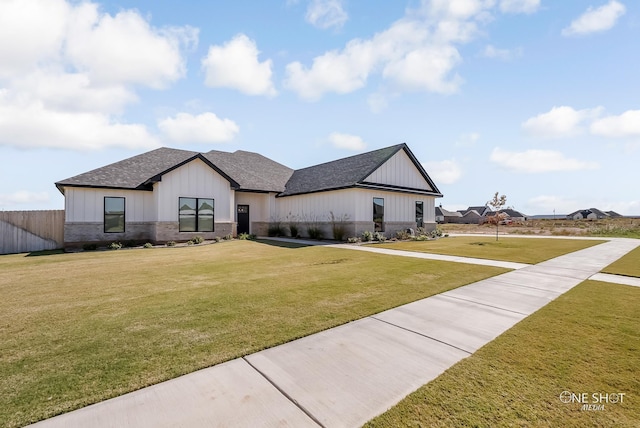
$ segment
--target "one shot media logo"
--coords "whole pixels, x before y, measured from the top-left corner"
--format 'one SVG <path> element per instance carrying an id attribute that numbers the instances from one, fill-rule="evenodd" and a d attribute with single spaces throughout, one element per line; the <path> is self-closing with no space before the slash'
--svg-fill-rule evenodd
<path id="1" fill-rule="evenodd" d="M 605 405 L 616 405 L 624 403 L 626 393 L 619 392 L 609 393 L 596 392 L 590 393 L 583 392 L 581 393 L 577 393 L 569 391 L 563 391 L 559 396 L 560 401 L 565 404 L 570 404 L 575 403 L 580 405 L 580 411 L 605 411 Z"/>

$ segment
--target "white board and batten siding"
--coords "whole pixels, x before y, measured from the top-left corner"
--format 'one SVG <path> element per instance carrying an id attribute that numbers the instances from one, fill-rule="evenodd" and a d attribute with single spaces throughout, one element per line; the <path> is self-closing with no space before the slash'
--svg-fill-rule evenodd
<path id="1" fill-rule="evenodd" d="M 200 159 L 196 159 L 162 176 L 162 182 L 154 184 L 153 194 L 158 208 L 158 221 L 178 222 L 179 197 L 202 198 L 214 198 L 215 210 L 215 222 L 227 222 L 234 221 L 235 214 L 234 209 L 234 193 L 228 181 Z"/>
<path id="2" fill-rule="evenodd" d="M 155 221 L 156 213 L 153 193 L 149 191 L 142 191 L 111 189 L 89 188 L 65 187 L 65 202 L 66 222 L 71 223 L 96 222 L 103 222 L 104 218 L 104 197 L 125 197 L 125 220 L 128 222 L 138 222 Z"/>
<path id="3" fill-rule="evenodd" d="M 378 168 L 363 181 L 368 182 L 385 184 L 415 189 L 433 191 L 419 171 L 405 152 L 404 150 L 400 150 L 382 165 Z"/>
<path id="4" fill-rule="evenodd" d="M 343 189 L 332 191 L 299 195 L 277 198 L 278 206 L 278 217 L 284 220 L 289 213 L 296 215 L 301 219 L 305 216 L 313 216 L 320 221 L 328 221 L 331 211 L 337 218 L 347 215 L 349 220 L 356 221 L 372 221 L 373 215 L 373 198 L 384 198 L 385 221 L 396 222 L 405 222 L 415 220 L 415 201 L 422 201 L 424 205 L 424 223 L 435 222 L 435 197 L 426 195 L 403 193 L 391 191 L 363 189 Z"/>
<path id="5" fill-rule="evenodd" d="M 353 191 L 353 196 L 354 202 L 357 207 L 356 221 L 372 221 L 373 211 L 373 198 L 384 198 L 384 218 L 385 222 L 405 222 L 415 220 L 416 201 L 423 201 L 423 222 L 428 223 L 435 222 L 435 198 L 432 196 L 417 194 L 402 193 L 390 191 L 381 191 L 366 189 L 358 189 Z"/>
<path id="6" fill-rule="evenodd" d="M 278 211 L 278 217 L 283 220 L 290 214 L 297 215 L 300 220 L 309 219 L 313 219 L 324 222 L 329 221 L 330 211 L 338 218 L 345 215 L 351 220 L 355 220 L 356 211 L 356 202 L 353 195 L 353 189 L 343 189 L 334 191 L 297 195 L 277 198 Z"/>

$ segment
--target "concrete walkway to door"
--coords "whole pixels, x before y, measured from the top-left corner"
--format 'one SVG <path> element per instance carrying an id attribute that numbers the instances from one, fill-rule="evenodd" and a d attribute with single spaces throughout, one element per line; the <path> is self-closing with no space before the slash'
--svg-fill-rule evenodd
<path id="1" fill-rule="evenodd" d="M 640 240 L 614 239 L 608 242 L 503 274 L 399 307 L 291 342 L 40 422 L 32 426 L 41 428 L 68 427 L 313 427 L 357 427 L 389 408 L 413 391 L 437 377 L 445 370 L 489 342 L 521 320 L 640 245 Z"/>

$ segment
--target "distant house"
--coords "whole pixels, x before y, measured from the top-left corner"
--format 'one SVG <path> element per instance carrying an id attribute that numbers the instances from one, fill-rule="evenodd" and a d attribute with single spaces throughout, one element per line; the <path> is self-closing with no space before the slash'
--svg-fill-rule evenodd
<path id="1" fill-rule="evenodd" d="M 478 215 L 483 216 L 492 211 L 491 210 L 488 206 L 484 205 L 486 206 L 471 206 L 466 209 L 463 213 L 463 214 L 470 211 L 475 211 Z"/>
<path id="2" fill-rule="evenodd" d="M 481 223 L 481 222 L 484 217 L 485 216 L 481 215 L 478 211 L 471 209 L 473 210 L 468 210 L 463 214 L 462 215 L 460 223 L 467 224 L 477 224 Z"/>
<path id="3" fill-rule="evenodd" d="M 623 217 L 623 216 L 616 212 L 612 211 L 606 211 L 605 213 L 611 218 L 619 218 Z"/>
<path id="4" fill-rule="evenodd" d="M 436 223 L 454 223 L 458 222 L 457 220 L 462 218 L 462 214 L 458 212 L 454 211 L 449 211 L 445 209 L 440 206 L 435 207 L 435 219 Z"/>
<path id="5" fill-rule="evenodd" d="M 566 216 L 568 219 L 579 220 L 584 219 L 593 220 L 600 219 L 613 218 L 609 214 L 595 208 L 585 209 L 576 211 Z"/>
<path id="6" fill-rule="evenodd" d="M 393 235 L 396 231 L 421 226 L 431 230 L 435 228 L 435 198 L 443 196 L 406 144 L 400 144 L 302 169 L 294 170 L 256 153 L 241 151 L 231 153 L 214 150 L 202 153 L 166 148 L 161 148 L 57 182 L 56 186 L 65 197 L 65 216 L 64 237 L 65 247 L 76 247 L 86 243 L 107 243 L 116 241 L 163 242 L 189 240 L 197 234 L 206 239 L 244 233 L 266 235 L 270 222 L 292 217 L 301 223 L 300 232 L 306 237 L 305 223 L 313 222 L 328 238 L 332 238 L 330 214 L 343 219 L 346 236 L 357 236 L 367 229 Z"/>

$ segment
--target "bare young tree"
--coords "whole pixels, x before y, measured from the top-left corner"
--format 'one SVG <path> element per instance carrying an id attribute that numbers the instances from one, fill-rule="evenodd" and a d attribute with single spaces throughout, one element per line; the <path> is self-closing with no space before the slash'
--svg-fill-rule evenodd
<path id="1" fill-rule="evenodd" d="M 507 199 L 506 195 L 499 196 L 499 192 L 495 192 L 493 198 L 487 202 L 488 206 L 492 207 L 495 212 L 495 214 L 486 221 L 490 223 L 495 223 L 496 227 L 496 241 L 498 241 L 498 237 L 499 227 L 500 222 L 506 218 L 506 213 L 498 213 L 506 204 Z"/>

